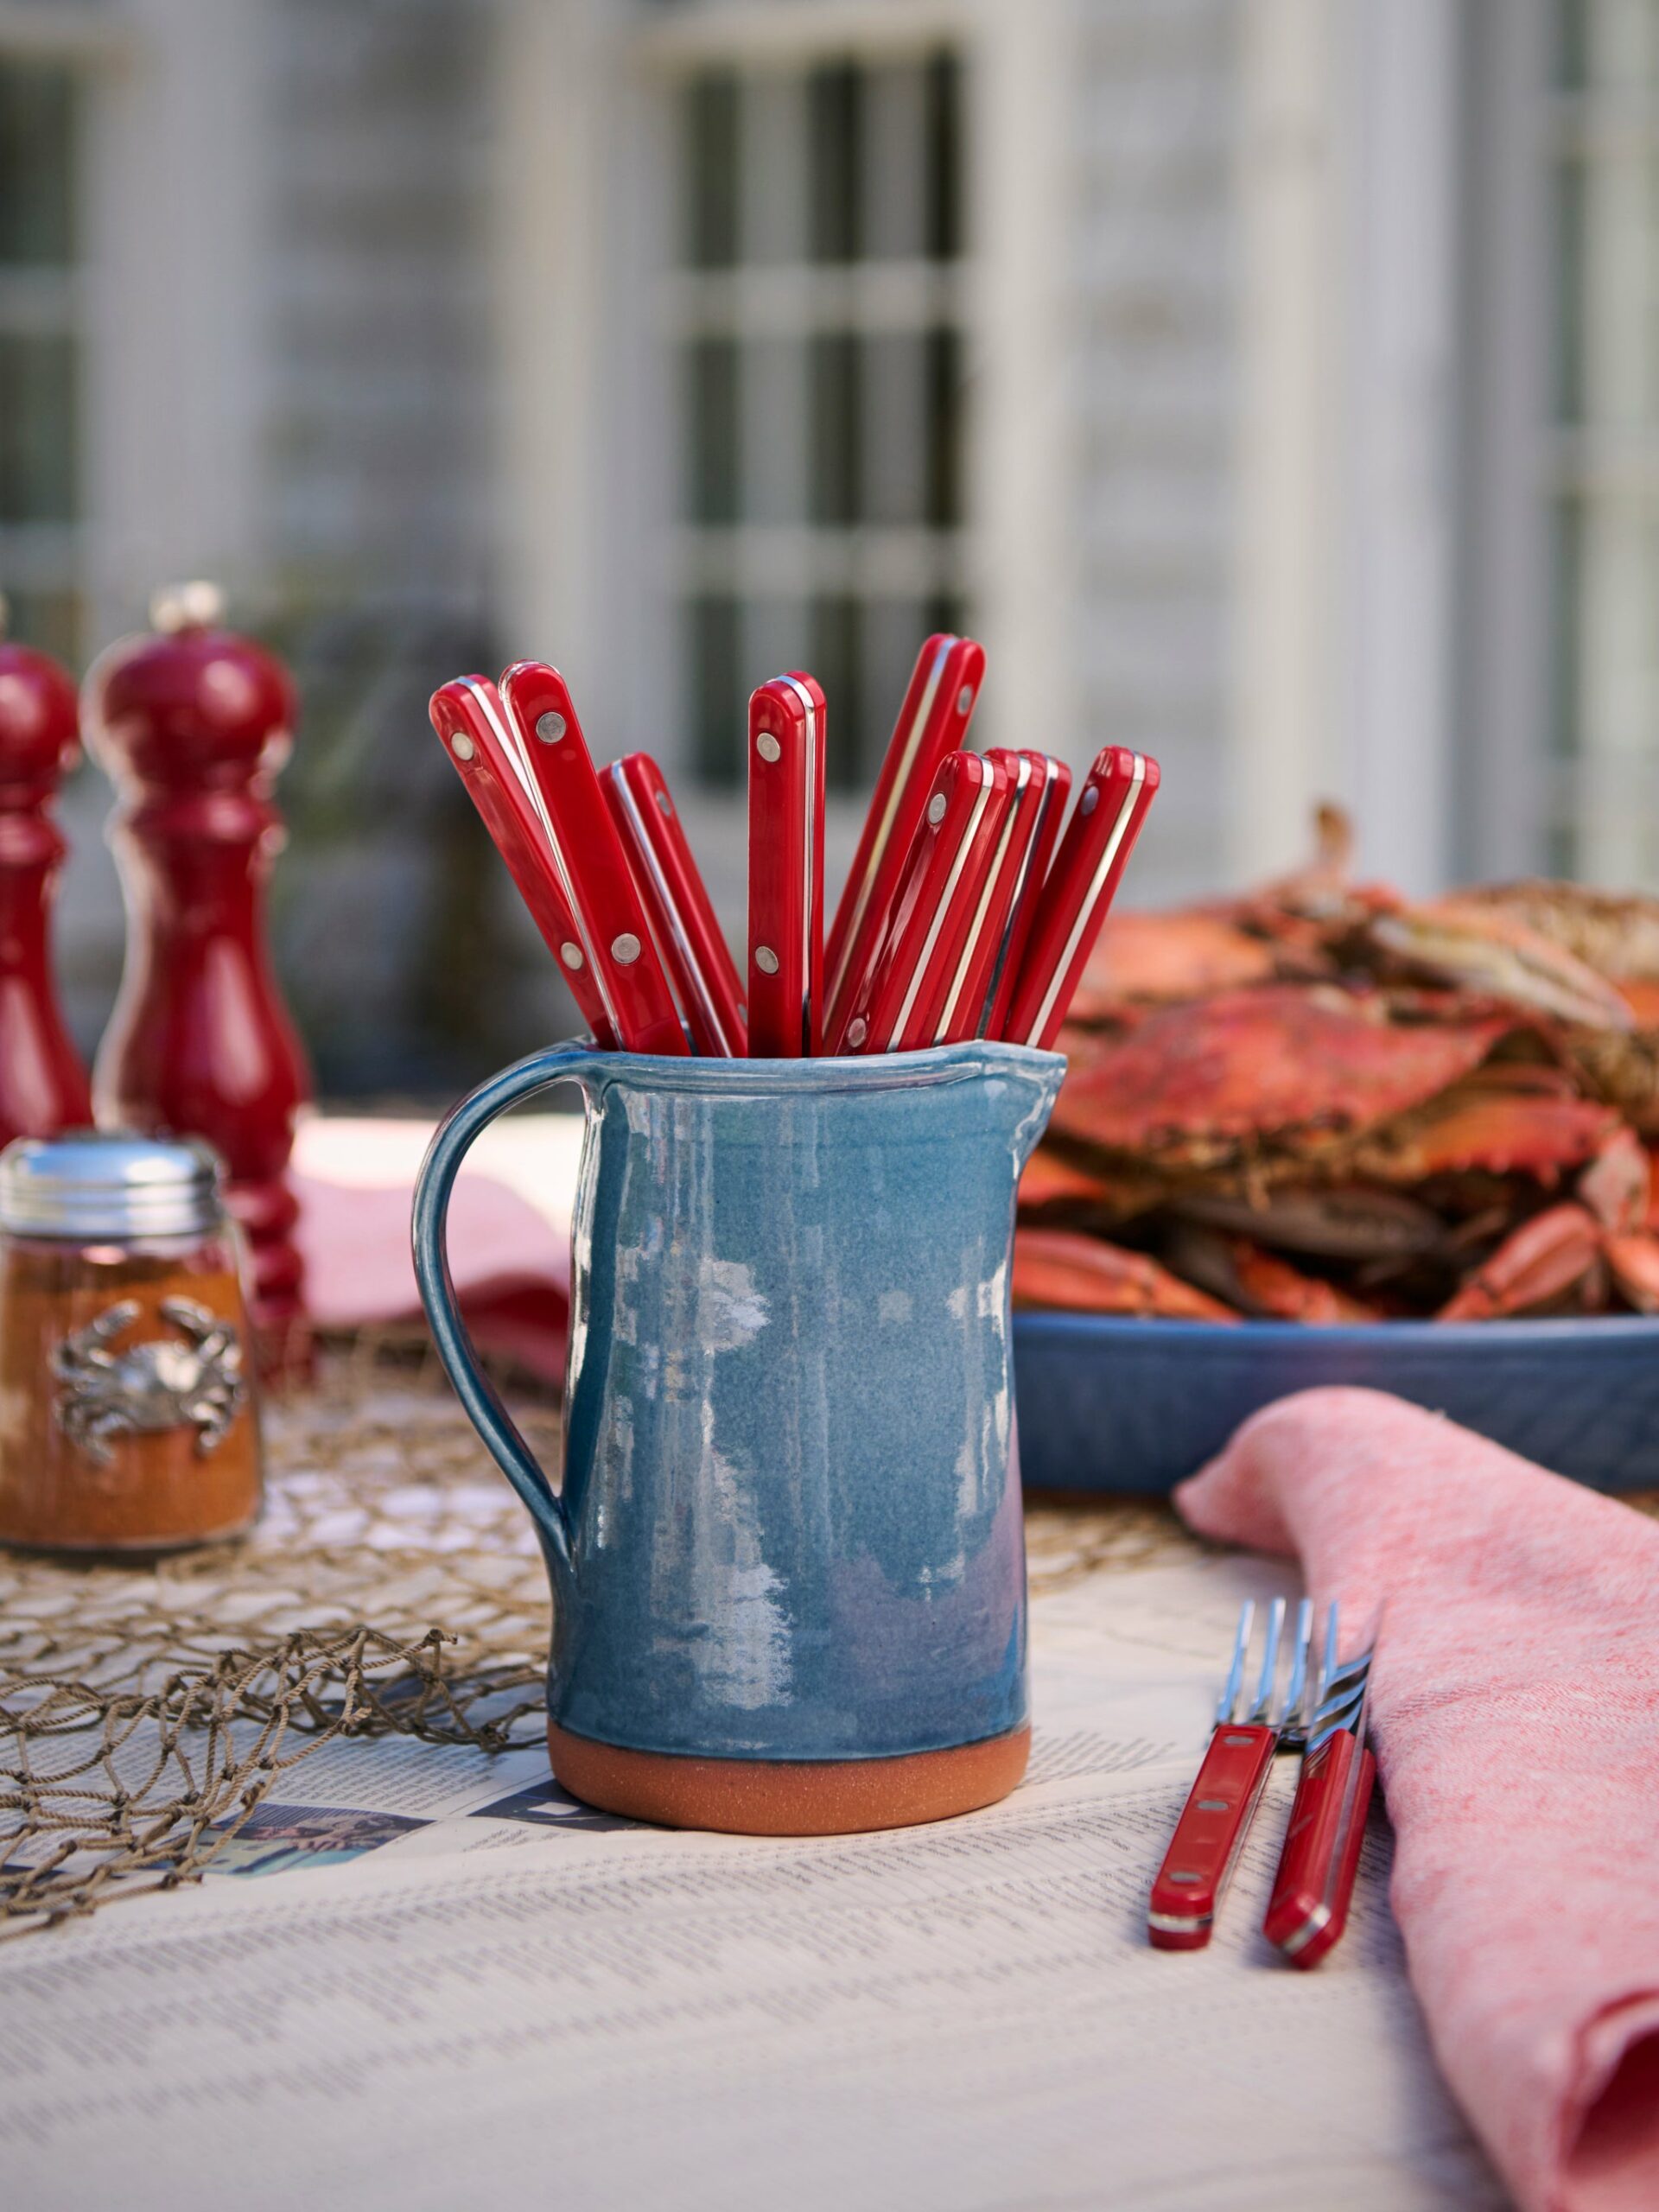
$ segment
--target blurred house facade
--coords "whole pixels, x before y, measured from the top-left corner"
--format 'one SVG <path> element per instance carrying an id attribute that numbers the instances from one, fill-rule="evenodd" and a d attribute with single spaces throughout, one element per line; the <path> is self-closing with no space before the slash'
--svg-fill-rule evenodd
<path id="1" fill-rule="evenodd" d="M 931 626 L 971 626 L 991 652 L 978 741 L 1043 745 L 1080 762 L 1109 740 L 1157 752 L 1166 784 L 1133 876 L 1136 899 L 1197 894 L 1296 861 L 1319 795 L 1354 808 L 1364 866 L 1413 886 L 1542 867 L 1650 885 L 1659 861 L 1659 0 L 0 0 L 0 576 L 18 630 L 78 659 L 137 620 L 157 582 L 208 573 L 296 664 L 306 696 L 276 920 L 284 969 L 332 1090 L 450 1087 L 565 1020 L 558 987 L 424 724 L 424 695 L 442 676 L 531 652 L 561 661 L 600 749 L 655 751 L 676 785 L 734 938 L 741 940 L 740 722 L 747 690 L 781 665 L 810 664 L 830 692 L 834 854 L 844 857 L 916 644 Z M 68 802 L 77 847 L 60 927 L 67 992 L 82 1033 L 94 1033 L 112 985 L 119 918 L 96 831 L 106 798 L 88 777 Z"/>

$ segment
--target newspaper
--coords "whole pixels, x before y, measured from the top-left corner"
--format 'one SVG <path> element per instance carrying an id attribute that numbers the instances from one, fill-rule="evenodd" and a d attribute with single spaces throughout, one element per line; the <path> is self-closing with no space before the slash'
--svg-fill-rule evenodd
<path id="1" fill-rule="evenodd" d="M 245 2212 L 441 2212 L 529 2201 L 683 2212 L 880 2206 L 999 2212 L 1109 2207 L 1173 2212 L 1481 2212 L 1506 2202 L 1433 2070 L 1386 1904 L 1387 1826 L 1373 1821 L 1348 1936 L 1314 1974 L 1285 1969 L 1256 1932 L 1294 1776 L 1282 1761 L 1210 1949 L 1166 1955 L 1145 1944 L 1145 1895 L 1192 1770 L 1240 1594 L 1291 1586 L 1263 1561 L 1215 1559 L 1089 1579 L 1033 1608 L 1037 1733 L 1030 1781 L 1000 1808 L 925 1829 L 800 1842 L 677 1834 L 605 1818 L 563 1796 L 533 1745 L 495 1757 L 402 1741 L 331 1745 L 302 1765 L 197 1891 L 127 1904 L 0 1955 L 0 2197 L 15 2212 L 244 2207 Z"/>

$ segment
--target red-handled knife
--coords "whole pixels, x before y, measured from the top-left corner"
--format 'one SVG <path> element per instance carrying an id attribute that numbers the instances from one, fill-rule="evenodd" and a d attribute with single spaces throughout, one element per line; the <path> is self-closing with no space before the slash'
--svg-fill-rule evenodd
<path id="1" fill-rule="evenodd" d="M 636 752 L 613 762 L 601 772 L 601 788 L 648 912 L 657 947 L 697 1053 L 710 1057 L 741 1057 L 747 1048 L 740 979 L 662 773 L 651 755 Z"/>
<path id="2" fill-rule="evenodd" d="M 614 1009 L 620 1041 L 630 1052 L 684 1056 L 689 1047 L 651 932 L 646 910 L 610 815 L 569 692 L 560 672 L 548 664 L 526 660 L 506 670 L 499 687 L 510 726 L 516 734 L 527 776 L 538 795 L 555 866 L 566 898 L 582 925 L 581 950 L 600 981 L 606 1001 Z"/>
<path id="3" fill-rule="evenodd" d="M 988 987 L 978 1033 L 989 1038 L 1002 1038 L 1016 982 L 1029 941 L 1040 898 L 1058 842 L 1072 779 L 1065 764 L 1039 752 L 1027 752 L 1019 756 L 1030 764 L 1030 778 L 1020 797 L 1020 805 L 1032 817 L 1031 833 L 1021 858 Z"/>
<path id="4" fill-rule="evenodd" d="M 918 655 L 883 762 L 851 868 L 829 933 L 825 950 L 826 1035 L 839 1033 L 851 1013 L 850 1000 L 861 993 L 883 943 L 891 906 L 911 843 L 941 759 L 963 744 L 983 680 L 985 652 L 975 640 L 940 632 L 926 639 Z"/>
<path id="5" fill-rule="evenodd" d="M 1047 1049 L 1057 1034 L 1159 784 L 1159 766 L 1151 757 L 1121 747 L 1107 747 L 1096 758 L 1082 788 L 1043 889 L 1013 994 L 1003 1035 L 1007 1041 Z"/>
<path id="6" fill-rule="evenodd" d="M 1299 1968 L 1312 1967 L 1335 1945 L 1345 1928 L 1375 1778 L 1375 1759 L 1366 1742 L 1370 1679 L 1376 1644 L 1344 1663 L 1336 1664 L 1336 1618 L 1333 1606 L 1318 1706 L 1312 1721 L 1264 1927 L 1268 1938 Z"/>
<path id="7" fill-rule="evenodd" d="M 822 908 L 824 780 L 824 698 L 814 678 L 797 671 L 764 683 L 751 696 L 748 736 L 748 1050 L 753 1057 L 810 1058 L 819 1051 L 822 1010 Z"/>
<path id="8" fill-rule="evenodd" d="M 622 1037 L 618 1011 L 608 995 L 605 969 L 594 958 L 585 918 L 567 891 L 541 795 L 522 761 L 517 731 L 509 721 L 494 682 L 473 674 L 445 683 L 433 696 L 429 707 L 431 721 L 506 865 L 543 938 L 565 972 L 566 981 L 598 1045 L 607 1050 L 621 1049 Z"/>
<path id="9" fill-rule="evenodd" d="M 996 844 L 970 928 L 959 986 L 944 1005 L 936 1043 L 950 1043 L 988 1033 L 987 1020 L 996 979 L 1004 964 L 1007 944 L 1015 919 L 1014 905 L 1025 876 L 1052 765 L 1042 754 L 991 748 L 985 756 L 1001 767 L 1008 781 L 1008 799 Z"/>
<path id="10" fill-rule="evenodd" d="M 854 1005 L 836 1048 L 849 1052 L 883 1052 L 924 1048 L 939 1040 L 946 1004 L 963 1001 L 967 968 L 973 954 L 972 931 L 1011 798 L 1010 779 L 996 760 L 957 751 L 941 761 L 899 879 L 889 927 L 870 980 Z"/>

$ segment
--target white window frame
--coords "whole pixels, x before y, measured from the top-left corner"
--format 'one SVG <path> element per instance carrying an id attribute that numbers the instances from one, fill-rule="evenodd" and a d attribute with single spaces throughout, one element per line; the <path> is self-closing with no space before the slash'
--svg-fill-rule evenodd
<path id="1" fill-rule="evenodd" d="M 1063 182 L 1067 153 L 1054 122 L 1069 109 L 1065 0 L 723 0 L 668 10 L 624 0 L 506 0 L 499 46 L 496 240 L 504 401 L 496 476 L 505 557 L 498 600 L 511 648 L 560 655 L 602 747 L 658 750 L 671 775 L 687 755 L 689 721 L 676 697 L 665 580 L 652 571 L 651 551 L 670 537 L 677 472 L 663 348 L 652 332 L 651 275 L 670 259 L 659 226 L 669 188 L 661 79 L 697 61 L 765 54 L 788 60 L 910 54 L 950 43 L 963 58 L 971 289 L 964 334 L 974 420 L 966 479 L 966 591 L 993 658 L 976 741 L 1040 742 L 1077 754 L 1065 311 L 1071 233 Z M 856 805 L 844 800 L 830 810 L 831 861 L 855 832 Z M 733 814 L 728 795 L 709 810 L 709 835 Z M 701 810 L 689 790 L 681 799 L 696 835 Z"/>

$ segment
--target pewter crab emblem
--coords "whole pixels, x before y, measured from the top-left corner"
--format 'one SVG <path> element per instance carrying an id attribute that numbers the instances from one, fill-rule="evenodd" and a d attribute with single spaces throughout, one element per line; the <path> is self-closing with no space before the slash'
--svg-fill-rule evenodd
<path id="1" fill-rule="evenodd" d="M 246 1398 L 241 1350 L 235 1328 L 193 1300 L 172 1297 L 160 1301 L 159 1316 L 181 1333 L 181 1342 L 162 1338 L 135 1344 L 117 1353 L 110 1345 L 140 1317 L 137 1301 L 122 1300 L 64 1338 L 53 1355 L 53 1372 L 62 1385 L 54 1406 L 57 1424 L 73 1444 L 100 1466 L 111 1461 L 113 1439 L 194 1425 L 198 1455 L 211 1453 L 227 1433 Z"/>

